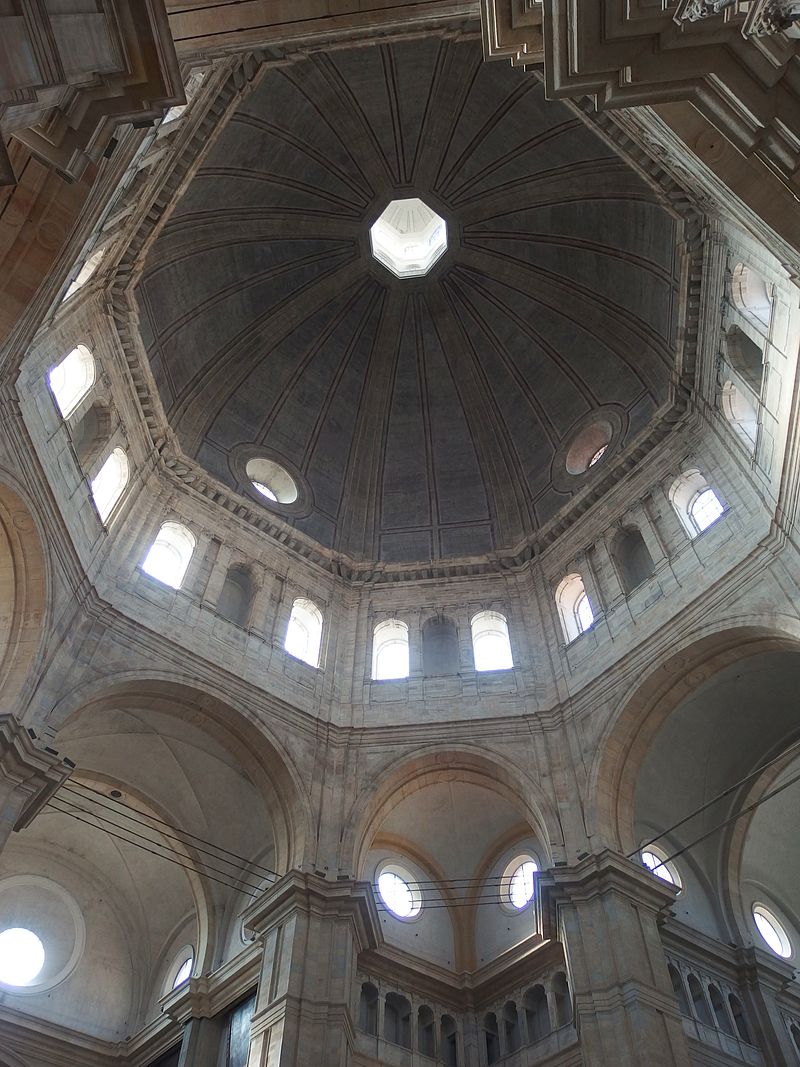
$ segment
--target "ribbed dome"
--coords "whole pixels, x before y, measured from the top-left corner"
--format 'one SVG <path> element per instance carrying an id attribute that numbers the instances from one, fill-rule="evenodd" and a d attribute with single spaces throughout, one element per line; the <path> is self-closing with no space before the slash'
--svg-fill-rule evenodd
<path id="1" fill-rule="evenodd" d="M 563 506 L 583 482 L 561 472 L 571 437 L 598 412 L 616 428 L 615 449 L 643 431 L 665 399 L 674 356 L 675 222 L 637 175 L 566 107 L 545 100 L 538 79 L 501 63 L 483 63 L 479 42 L 430 39 L 321 54 L 268 70 L 225 127 L 152 249 L 138 290 L 142 333 L 165 409 L 185 451 L 231 487 L 251 492 L 239 456 L 263 453 L 286 466 L 302 490 L 290 509 L 260 499 L 319 542 L 360 559 L 411 560 L 472 555 L 515 545 Z M 369 229 L 391 200 L 419 198 L 446 221 L 448 249 L 423 278 L 397 278 L 371 255 Z"/>

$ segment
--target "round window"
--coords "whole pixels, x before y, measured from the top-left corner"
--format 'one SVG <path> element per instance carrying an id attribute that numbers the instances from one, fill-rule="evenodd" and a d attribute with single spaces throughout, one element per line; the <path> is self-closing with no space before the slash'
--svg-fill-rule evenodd
<path id="1" fill-rule="evenodd" d="M 27 986 L 41 973 L 45 962 L 45 952 L 43 944 L 36 934 L 25 928 L 16 927 L 6 929 L 0 933 L 0 982 L 13 986 Z"/>
<path id="2" fill-rule="evenodd" d="M 761 936 L 772 951 L 783 958 L 789 958 L 792 954 L 792 945 L 782 924 L 772 912 L 762 905 L 757 904 L 753 906 L 752 912 L 755 924 Z"/>
<path id="3" fill-rule="evenodd" d="M 531 855 L 517 856 L 506 867 L 501 882 L 501 900 L 504 905 L 518 911 L 524 909 L 533 899 L 535 892 L 535 875 L 538 870 L 538 863 Z"/>
<path id="4" fill-rule="evenodd" d="M 419 889 L 419 883 L 415 881 L 410 873 L 402 867 L 392 864 L 383 867 L 378 875 L 377 882 L 379 895 L 386 908 L 395 916 L 402 919 L 410 919 L 415 917 L 420 913 L 422 906 L 422 898 Z"/>
<path id="5" fill-rule="evenodd" d="M 676 868 L 673 864 L 666 862 L 667 858 L 665 854 L 651 845 L 640 853 L 641 862 L 646 867 L 656 876 L 680 889 L 682 884 Z"/>
<path id="6" fill-rule="evenodd" d="M 285 468 L 273 460 L 262 457 L 257 457 L 249 460 L 245 466 L 246 474 L 255 490 L 262 496 L 269 501 L 281 504 L 293 504 L 298 498 L 298 488 L 294 479 Z"/>

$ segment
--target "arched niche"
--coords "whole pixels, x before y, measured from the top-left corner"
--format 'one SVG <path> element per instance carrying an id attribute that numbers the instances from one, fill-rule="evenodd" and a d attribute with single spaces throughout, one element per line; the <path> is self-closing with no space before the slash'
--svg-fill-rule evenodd
<path id="1" fill-rule="evenodd" d="M 253 601 L 255 594 L 255 586 L 250 569 L 244 564 L 234 564 L 227 571 L 224 583 L 217 601 L 216 610 L 225 619 L 242 628 L 246 628 L 249 624 Z"/>
<path id="2" fill-rule="evenodd" d="M 605 812 L 615 847 L 631 853 L 653 837 L 667 854 L 688 848 L 675 862 L 684 886 L 673 909 L 679 919 L 718 939 L 752 940 L 752 923 L 747 914 L 751 899 L 737 912 L 731 900 L 742 893 L 742 864 L 731 866 L 731 835 L 739 830 L 723 828 L 701 841 L 702 833 L 736 815 L 744 806 L 741 782 L 800 738 L 794 699 L 800 679 L 800 642 L 790 636 L 754 626 L 708 635 L 659 666 L 632 695 L 606 740 L 594 782 L 601 815 Z M 767 875 L 765 890 L 780 898 L 776 903 L 799 909 L 790 872 L 788 884 Z M 800 873 L 800 851 L 795 847 L 794 858 L 786 857 L 786 871 Z M 691 814 L 725 792 L 699 815 Z"/>
<path id="3" fill-rule="evenodd" d="M 0 691 L 6 704 L 12 705 L 24 687 L 32 685 L 34 680 L 34 664 L 40 651 L 47 613 L 47 596 L 46 563 L 39 534 L 31 512 L 14 489 L 0 482 Z"/>
<path id="4" fill-rule="evenodd" d="M 622 526 L 614 535 L 611 547 L 611 554 L 617 569 L 622 587 L 627 596 L 654 574 L 654 563 L 640 530 L 634 526 Z"/>

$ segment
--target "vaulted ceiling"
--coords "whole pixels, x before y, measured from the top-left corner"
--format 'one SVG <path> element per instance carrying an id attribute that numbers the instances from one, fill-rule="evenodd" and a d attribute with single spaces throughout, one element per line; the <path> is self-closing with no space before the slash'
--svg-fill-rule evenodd
<path id="1" fill-rule="evenodd" d="M 552 517 L 581 485 L 559 476 L 560 457 L 575 430 L 601 408 L 615 412 L 622 446 L 645 431 L 666 399 L 675 355 L 678 226 L 642 179 L 566 106 L 547 101 L 535 75 L 483 60 L 478 39 L 428 39 L 315 54 L 296 62 L 268 68 L 216 139 L 150 252 L 138 291 L 142 335 L 165 410 L 184 450 L 230 487 L 247 492 L 236 450 L 258 445 L 298 474 L 307 491 L 305 506 L 285 515 L 288 522 L 323 544 L 359 559 L 418 560 L 475 555 L 513 546 Z M 391 198 L 420 196 L 447 221 L 449 250 L 425 278 L 398 279 L 372 258 L 368 229 Z"/>

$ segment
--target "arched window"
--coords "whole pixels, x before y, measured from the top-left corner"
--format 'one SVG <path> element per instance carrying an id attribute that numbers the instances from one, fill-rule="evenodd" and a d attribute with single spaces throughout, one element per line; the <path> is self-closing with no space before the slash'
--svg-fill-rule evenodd
<path id="1" fill-rule="evenodd" d="M 571 642 L 583 633 L 590 629 L 594 622 L 594 614 L 580 574 L 574 573 L 563 578 L 556 590 L 555 598 L 561 621 L 562 629 L 567 642 Z"/>
<path id="2" fill-rule="evenodd" d="M 614 536 L 611 552 L 619 575 L 621 584 L 627 596 L 653 574 L 654 566 L 653 561 L 640 530 L 633 526 L 626 526 L 619 529 Z"/>
<path id="3" fill-rule="evenodd" d="M 724 506 L 704 475 L 697 469 L 691 469 L 680 475 L 673 483 L 669 491 L 669 498 L 689 537 L 693 539 L 714 523 L 724 512 Z"/>
<path id="4" fill-rule="evenodd" d="M 555 975 L 552 985 L 552 989 L 557 1027 L 568 1025 L 572 1020 L 573 1015 L 572 1006 L 572 1001 L 566 976 L 562 971 Z"/>
<path id="5" fill-rule="evenodd" d="M 86 346 L 80 344 L 74 348 L 55 366 L 49 372 L 48 381 L 62 417 L 66 419 L 75 410 L 94 384 L 96 375 L 96 365 L 93 355 Z"/>
<path id="6" fill-rule="evenodd" d="M 728 1035 L 733 1036 L 733 1029 L 730 1021 L 725 1003 L 720 990 L 713 982 L 708 988 L 709 996 L 716 1022 L 717 1028 Z"/>
<path id="7" fill-rule="evenodd" d="M 476 614 L 471 621 L 472 640 L 475 669 L 479 671 L 507 670 L 513 667 L 513 660 L 506 617 L 497 611 L 483 611 Z"/>
<path id="8" fill-rule="evenodd" d="M 318 607 L 311 600 L 304 598 L 296 598 L 293 604 L 284 642 L 285 651 L 294 657 L 316 668 L 319 664 L 323 623 L 323 617 Z"/>
<path id="9" fill-rule="evenodd" d="M 762 938 L 774 953 L 783 958 L 788 958 L 792 956 L 792 946 L 788 936 L 781 922 L 771 910 L 761 904 L 755 904 L 752 909 L 752 913 L 755 924 Z"/>
<path id="10" fill-rule="evenodd" d="M 500 1057 L 500 1047 L 497 1020 L 495 1013 L 491 1012 L 485 1015 L 483 1025 L 485 1044 L 487 1064 L 491 1065 L 498 1061 Z"/>
<path id="11" fill-rule="evenodd" d="M 195 537 L 183 524 L 173 521 L 166 521 L 161 527 L 142 564 L 143 571 L 163 584 L 176 589 L 180 588 L 184 578 L 196 544 Z"/>
<path id="12" fill-rule="evenodd" d="M 456 625 L 450 619 L 443 617 L 434 617 L 424 623 L 422 630 L 423 672 L 426 677 L 453 675 L 458 673 L 459 663 L 459 649 Z"/>
<path id="13" fill-rule="evenodd" d="M 504 1006 L 502 1014 L 504 1035 L 505 1039 L 505 1050 L 507 1054 L 518 1050 L 520 1046 L 520 1039 L 518 1013 L 516 1004 L 510 1000 Z"/>
<path id="14" fill-rule="evenodd" d="M 762 328 L 768 328 L 772 312 L 772 295 L 764 278 L 756 271 L 742 263 L 738 263 L 732 272 L 731 287 L 732 299 L 735 307 Z"/>
<path id="15" fill-rule="evenodd" d="M 542 985 L 538 984 L 526 992 L 523 1002 L 527 1027 L 528 1039 L 531 1043 L 541 1040 L 551 1032 L 551 1025 L 546 991 Z"/>
<path id="16" fill-rule="evenodd" d="M 417 1020 L 418 1032 L 417 1036 L 418 1040 L 417 1046 L 420 1053 L 430 1058 L 436 1058 L 436 1037 L 434 1013 L 430 1007 L 424 1005 L 419 1007 Z"/>
<path id="17" fill-rule="evenodd" d="M 755 406 L 743 390 L 739 389 L 733 382 L 728 381 L 723 385 L 721 404 L 723 413 L 737 435 L 751 453 L 756 443 L 758 430 L 758 413 Z"/>
<path id="18" fill-rule="evenodd" d="M 254 587 L 248 568 L 240 564 L 236 564 L 229 568 L 221 591 L 218 598 L 216 607 L 217 613 L 235 625 L 244 628 L 248 625 L 254 592 Z"/>
<path id="19" fill-rule="evenodd" d="M 667 861 L 667 855 L 655 845 L 648 845 L 640 854 L 642 864 L 656 876 L 679 889 L 683 887 L 678 870 L 673 863 Z"/>
<path id="20" fill-rule="evenodd" d="M 172 989 L 175 989 L 187 982 L 191 976 L 194 962 L 194 954 L 190 953 L 180 964 L 174 976 L 172 983 Z"/>
<path id="21" fill-rule="evenodd" d="M 446 1067 L 459 1067 L 458 1052 L 457 1026 L 455 1020 L 451 1015 L 442 1015 L 440 1026 L 441 1042 L 441 1057 Z"/>
<path id="22" fill-rule="evenodd" d="M 668 967 L 672 988 L 678 1002 L 679 1008 L 683 1015 L 690 1017 L 691 1013 L 682 979 L 679 971 L 671 962 Z"/>
<path id="23" fill-rule="evenodd" d="M 101 521 L 105 523 L 112 513 L 128 482 L 129 476 L 129 466 L 126 454 L 122 448 L 117 447 L 110 454 L 90 484 L 91 493 Z"/>
<path id="24" fill-rule="evenodd" d="M 740 1039 L 746 1043 L 752 1044 L 752 1040 L 742 1006 L 741 1002 L 735 994 L 731 993 L 728 997 L 728 1000 L 737 1033 Z M 800 1051 L 800 1042 L 798 1042 L 798 1051 Z M 800 1030 L 797 1035 L 800 1036 Z"/>
<path id="25" fill-rule="evenodd" d="M 378 1024 L 378 1006 L 379 994 L 377 988 L 370 983 L 364 982 L 361 988 L 359 1008 L 359 1028 L 368 1034 L 377 1036 Z"/>
<path id="26" fill-rule="evenodd" d="M 378 680 L 386 680 L 409 677 L 409 643 L 408 626 L 401 621 L 393 619 L 382 622 L 375 626 L 373 633 L 373 657 L 372 678 Z"/>
<path id="27" fill-rule="evenodd" d="M 93 253 L 86 259 L 75 278 L 66 290 L 63 300 L 66 300 L 83 287 L 90 279 L 99 267 L 105 252 L 105 248 L 101 248 Z"/>
<path id="28" fill-rule="evenodd" d="M 698 978 L 692 973 L 690 973 L 687 980 L 693 1008 L 695 1016 L 700 1022 L 708 1026 L 713 1026 L 713 1023 L 706 998 L 701 984 Z"/>
<path id="29" fill-rule="evenodd" d="M 386 995 L 384 1013 L 384 1036 L 386 1040 L 407 1049 L 411 1049 L 411 1006 L 408 1000 L 400 994 L 391 992 Z"/>

